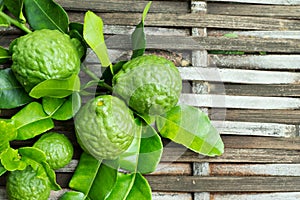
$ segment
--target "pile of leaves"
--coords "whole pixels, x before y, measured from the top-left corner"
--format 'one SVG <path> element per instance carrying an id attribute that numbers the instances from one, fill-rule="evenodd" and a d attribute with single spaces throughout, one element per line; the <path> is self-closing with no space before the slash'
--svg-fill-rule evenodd
<path id="1" fill-rule="evenodd" d="M 83 96 L 93 96 L 103 94 L 113 94 L 113 89 L 111 83 L 114 75 L 118 72 L 127 61 L 123 61 L 116 63 L 111 63 L 105 43 L 103 31 L 103 23 L 100 17 L 90 11 L 86 12 L 83 24 L 69 21 L 66 11 L 59 5 L 51 0 L 1 0 L 0 5 L 0 25 L 8 27 L 13 25 L 22 30 L 26 34 L 36 30 L 47 29 L 56 29 L 80 41 L 86 54 L 88 48 L 92 49 L 99 59 L 104 70 L 101 77 L 97 77 L 94 72 L 83 64 L 84 56 L 83 55 L 81 70 L 91 77 L 91 80 L 82 85 L 80 76 L 72 76 L 67 79 L 49 79 L 37 85 L 28 92 L 22 87 L 9 67 L 0 70 L 0 109 L 20 108 L 19 112 L 9 119 L 0 119 L 0 176 L 10 171 L 22 170 L 28 165 L 39 164 L 49 179 L 53 190 L 60 190 L 61 188 L 56 182 L 55 172 L 48 165 L 39 152 L 32 147 L 22 147 L 15 149 L 10 146 L 11 141 L 34 139 L 55 127 L 55 120 L 68 120 L 73 118 L 82 105 L 81 100 Z M 135 115 L 141 126 L 139 133 L 134 139 L 130 147 L 116 160 L 97 160 L 86 152 L 82 153 L 77 167 L 69 184 L 70 190 L 63 195 L 60 199 L 91 199 L 95 200 L 108 199 L 151 199 L 151 189 L 143 174 L 154 172 L 160 160 L 163 150 L 162 137 L 167 138 L 188 148 L 198 153 L 209 156 L 217 156 L 223 154 L 224 146 L 219 134 L 211 124 L 206 114 L 196 108 L 186 105 L 178 105 L 163 115 L 156 116 L 154 120 L 150 117 Z M 144 31 L 144 22 L 151 3 L 150 1 L 146 6 L 142 15 L 142 19 L 131 36 L 133 49 L 131 60 L 144 54 L 146 47 L 146 39 Z M 10 66 L 12 53 L 8 48 L 0 47 L 0 63 Z M 89 88 L 97 86 L 98 91 L 90 92 Z M 163 124 L 169 124 L 169 129 L 163 129 Z M 211 148 L 202 148 L 204 144 Z M 156 127 L 152 126 L 155 120 Z"/>

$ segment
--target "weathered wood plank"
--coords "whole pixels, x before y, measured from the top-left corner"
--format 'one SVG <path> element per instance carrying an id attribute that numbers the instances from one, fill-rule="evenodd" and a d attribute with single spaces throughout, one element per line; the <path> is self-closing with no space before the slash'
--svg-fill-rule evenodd
<path id="1" fill-rule="evenodd" d="M 299 12 L 300 6 L 292 5 L 293 6 L 284 5 L 286 6 L 280 5 L 258 5 L 248 4 L 220 3 L 208 3 L 207 6 L 207 10 L 208 14 L 232 15 L 243 16 L 249 16 L 270 17 L 291 18 L 298 18 L 300 17 L 300 13 Z"/>
<path id="2" fill-rule="evenodd" d="M 142 13 L 144 8 L 148 1 L 125 0 L 104 0 L 106 1 L 92 0 L 79 1 L 75 0 L 55 0 L 62 6 L 68 11 L 80 11 L 84 12 L 85 11 L 90 10 L 98 12 L 135 12 Z M 151 6 L 150 13 L 186 13 L 190 12 L 189 5 L 187 1 L 154 1 Z"/>
<path id="3" fill-rule="evenodd" d="M 242 96 L 216 95 L 196 94 L 190 94 L 184 93 L 186 94 L 181 94 L 180 103 L 200 107 L 226 108 L 254 109 L 300 109 L 300 98 L 276 97 L 264 97 Z"/>
<path id="4" fill-rule="evenodd" d="M 263 164 L 270 163 L 300 163 L 300 151 L 298 150 L 269 149 L 239 149 L 225 148 L 225 151 L 223 155 L 219 157 L 209 157 L 203 156 L 188 150 L 182 147 L 165 147 L 164 152 L 162 157 L 162 161 L 167 162 L 203 162 L 222 163 L 226 162 L 227 163 L 265 163 Z"/>
<path id="5" fill-rule="evenodd" d="M 242 31 L 237 31 L 218 29 L 213 29 L 207 32 L 209 36 L 221 37 L 219 36 L 229 37 L 224 34 L 231 34 L 231 36 L 236 38 L 240 37 L 242 38 L 247 37 L 266 38 L 286 39 L 300 39 L 300 31 L 292 31 L 294 30 L 286 31 Z"/>
<path id="6" fill-rule="evenodd" d="M 235 68 L 258 69 L 266 69 L 287 70 L 296 70 L 300 68 L 300 56 L 298 55 L 245 55 L 241 56 L 237 55 L 209 55 L 210 59 L 209 58 L 210 64 L 210 65 L 215 66 L 226 68 Z"/>
<path id="7" fill-rule="evenodd" d="M 196 192 L 300 192 L 300 186 L 299 177 L 265 177 L 253 176 L 249 177 L 227 176 L 206 177 L 188 176 L 152 176 L 147 178 L 154 191 L 155 190 L 164 191 L 173 191 Z"/>
<path id="8" fill-rule="evenodd" d="M 218 163 L 220 164 L 214 164 L 214 163 L 209 165 L 210 175 L 217 176 L 300 176 L 300 164 L 224 164 Z"/>
<path id="9" fill-rule="evenodd" d="M 224 143 L 227 148 L 238 149 L 272 149 L 293 150 L 300 150 L 300 137 L 292 138 L 281 138 L 261 137 L 241 136 L 229 136 L 223 135 L 222 138 Z"/>
<path id="10" fill-rule="evenodd" d="M 287 97 L 299 97 L 300 95 L 300 84 L 276 84 L 266 85 L 268 84 L 263 85 L 253 84 L 255 85 L 235 84 L 221 84 L 210 83 L 208 86 L 210 95 L 211 94 L 224 94 L 228 95 L 245 96 L 260 96 Z"/>
<path id="11" fill-rule="evenodd" d="M 299 200 L 300 198 L 300 192 L 278 192 L 276 193 L 254 193 L 249 194 L 249 193 L 244 194 L 240 194 L 228 193 L 230 194 L 222 193 L 211 193 L 211 200 L 254 200 Z"/>
<path id="12" fill-rule="evenodd" d="M 271 4 L 276 5 L 300 5 L 300 0 L 275 0 L 277 1 L 271 0 L 206 0 L 209 2 L 235 2 L 240 3 L 257 4 L 268 4 L 273 5 Z"/>
<path id="13" fill-rule="evenodd" d="M 221 134 L 226 135 L 226 134 L 233 135 L 239 135 L 258 136 L 262 136 L 281 137 L 293 137 L 297 136 L 298 132 L 298 131 L 295 125 L 276 124 L 274 123 L 263 123 L 249 122 L 227 121 L 212 121 L 212 123 L 217 129 Z"/>
<path id="14" fill-rule="evenodd" d="M 271 110 L 262 110 L 240 109 L 226 109 L 226 117 L 224 117 L 224 109 L 214 109 L 216 108 L 209 110 L 210 116 L 211 119 L 218 120 L 223 120 L 225 119 L 231 121 L 257 122 L 268 123 L 274 123 L 295 124 L 300 124 L 300 110 L 277 110 L 279 109 Z"/>
<path id="15" fill-rule="evenodd" d="M 153 13 L 149 13 L 147 16 L 146 25 L 149 26 L 172 27 L 196 27 L 219 28 L 233 29 L 254 30 L 300 30 L 300 22 L 296 20 L 278 19 L 266 17 L 258 17 L 234 16 L 230 16 L 207 14 L 192 13 L 184 14 L 179 14 Z M 134 25 L 138 24 L 140 19 L 141 15 L 140 13 L 96 13 L 104 20 L 104 24 L 125 25 Z M 69 15 L 71 21 L 83 22 L 83 13 L 70 12 Z"/>
<path id="16" fill-rule="evenodd" d="M 257 70 L 230 69 L 223 68 L 219 69 L 220 68 L 213 68 L 191 67 L 179 67 L 178 69 L 181 74 L 182 80 L 196 80 L 207 81 L 231 83 L 257 84 L 289 84 L 298 83 L 300 80 L 300 73 L 292 72 L 267 71 Z"/>

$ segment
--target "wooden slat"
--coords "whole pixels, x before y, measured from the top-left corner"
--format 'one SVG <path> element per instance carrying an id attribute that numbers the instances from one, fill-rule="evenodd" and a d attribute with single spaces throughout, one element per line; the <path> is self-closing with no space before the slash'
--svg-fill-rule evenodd
<path id="1" fill-rule="evenodd" d="M 217 120 L 224 120 L 224 119 L 232 121 L 258 122 L 269 123 L 275 123 L 296 124 L 300 124 L 300 110 L 277 110 L 279 109 L 273 110 L 262 110 L 240 109 L 227 109 L 225 115 L 226 113 L 226 117 L 224 117 L 224 109 L 214 109 L 210 110 L 210 118 Z"/>
<path id="2" fill-rule="evenodd" d="M 262 96 L 289 97 L 300 97 L 300 84 L 274 84 L 266 85 L 268 84 L 263 85 L 253 84 L 255 85 L 235 84 L 216 84 L 212 83 L 208 85 L 209 89 L 209 93 L 212 94 L 223 94 L 241 96 Z"/>
<path id="3" fill-rule="evenodd" d="M 224 34 L 230 34 L 232 38 L 233 37 L 237 38 L 240 37 L 242 38 L 247 37 L 266 38 L 286 39 L 300 39 L 300 31 L 291 30 L 289 31 L 282 30 L 280 31 L 236 31 L 220 29 L 212 29 L 208 31 L 208 35 L 211 36 L 221 37 L 220 36 L 228 37 L 229 36 Z"/>
<path id="4" fill-rule="evenodd" d="M 238 135 L 258 136 L 262 136 L 281 137 L 295 137 L 298 133 L 298 131 L 295 125 L 278 124 L 272 123 L 264 123 L 248 122 L 226 121 L 212 121 L 212 123 L 217 129 L 221 134 Z"/>
<path id="5" fill-rule="evenodd" d="M 145 22 L 147 26 L 174 27 L 196 27 L 219 28 L 233 29 L 256 30 L 300 30 L 300 22 L 296 20 L 279 19 L 264 17 L 260 17 L 230 16 L 229 15 L 225 17 L 223 15 L 201 14 L 197 13 L 179 14 L 149 13 Z M 104 24 L 125 25 L 134 25 L 138 24 L 140 19 L 141 15 L 140 13 L 96 13 L 104 20 Z M 82 13 L 70 13 L 69 15 L 71 21 L 75 21 L 82 22 L 84 14 Z"/>
<path id="6" fill-rule="evenodd" d="M 231 69 L 208 68 L 196 67 L 181 67 L 177 69 L 180 71 L 183 80 L 194 80 L 209 81 L 231 83 L 257 84 L 289 84 L 298 83 L 300 80 L 300 73 L 290 72 L 269 71 L 255 70 Z"/>
<path id="7" fill-rule="evenodd" d="M 296 5 L 291 6 L 273 5 L 257 5 L 226 3 L 207 3 L 208 9 L 207 9 L 209 14 L 233 15 L 242 16 L 254 16 L 267 17 L 265 16 L 271 17 L 292 18 L 298 18 L 300 17 L 300 13 L 299 12 L 300 6 L 294 6 Z"/>
<path id="8" fill-rule="evenodd" d="M 299 177 L 261 177 L 257 176 L 245 177 L 232 176 L 228 177 L 207 177 L 185 176 L 158 176 L 154 177 L 152 176 L 147 178 L 153 190 L 166 191 L 202 192 L 262 192 L 300 192 L 300 186 Z"/>
<path id="9" fill-rule="evenodd" d="M 300 98 L 276 97 L 264 97 L 242 96 L 216 95 L 194 94 L 190 94 L 184 93 L 186 94 L 181 94 L 180 103 L 189 105 L 194 106 L 202 107 L 225 108 L 229 108 L 252 109 L 300 109 Z"/>
<path id="10" fill-rule="evenodd" d="M 226 193 L 211 193 L 210 196 L 211 199 L 209 200 L 299 200 L 300 198 L 300 192 L 278 192 L 276 193 L 248 193 L 244 194 Z"/>
<path id="11" fill-rule="evenodd" d="M 279 5 L 300 5 L 300 0 L 275 0 L 277 1 L 271 0 L 206 0 L 209 2 L 230 2 L 245 3 L 258 4 L 262 4 Z"/>
<path id="12" fill-rule="evenodd" d="M 185 148 L 171 147 L 165 147 L 164 152 L 162 157 L 162 161 L 167 162 L 208 162 L 225 163 L 223 162 L 232 163 L 290 163 L 300 163 L 300 150 L 293 150 L 271 149 L 236 149 L 226 148 L 224 154 L 219 157 L 206 157 L 190 151 Z"/>
<path id="13" fill-rule="evenodd" d="M 225 147 L 235 149 L 263 149 L 294 150 L 300 150 L 300 137 L 292 138 L 273 138 L 269 137 L 269 138 L 265 137 L 261 137 L 241 136 L 229 136 L 224 135 L 222 138 L 225 145 Z"/>
<path id="14" fill-rule="evenodd" d="M 217 176 L 300 176 L 300 164 L 222 164 L 218 163 L 220 164 L 211 164 L 209 165 L 210 175 Z"/>
<path id="15" fill-rule="evenodd" d="M 260 55 L 262 56 L 254 55 L 249 55 L 245 56 L 245 55 L 241 56 L 237 55 L 231 56 L 233 55 L 210 55 L 210 63 L 211 65 L 215 65 L 219 67 L 234 68 L 258 69 L 265 69 L 288 70 L 295 70 L 300 68 L 300 56 L 298 55 Z"/>
<path id="16" fill-rule="evenodd" d="M 55 0 L 62 6 L 68 11 L 72 10 L 86 12 L 84 11 L 90 10 L 100 12 L 135 12 L 142 13 L 144 8 L 148 1 L 125 0 L 86 0 L 82 1 L 72 0 Z M 150 13 L 188 13 L 190 10 L 189 5 L 187 1 L 154 1 L 151 6 Z"/>

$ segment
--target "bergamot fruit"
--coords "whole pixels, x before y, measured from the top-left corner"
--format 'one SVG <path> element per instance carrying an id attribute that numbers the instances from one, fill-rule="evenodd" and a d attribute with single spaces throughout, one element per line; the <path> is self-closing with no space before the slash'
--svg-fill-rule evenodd
<path id="1" fill-rule="evenodd" d="M 114 93 L 119 96 L 134 110 L 138 113 L 144 116 L 147 115 L 159 115 L 168 111 L 178 103 L 182 87 L 182 80 L 178 70 L 172 62 L 162 57 L 151 55 L 145 55 L 133 59 L 124 64 L 122 68 L 113 78 L 113 83 Z"/>
<path id="2" fill-rule="evenodd" d="M 132 112 L 121 99 L 110 95 L 102 95 L 88 101 L 78 112 L 75 118 L 75 128 L 78 142 L 85 151 L 90 154 L 98 160 L 105 159 L 115 159 L 129 147 L 132 141 L 136 130 L 136 126 Z"/>
<path id="3" fill-rule="evenodd" d="M 81 44 L 77 39 L 71 39 L 68 35 L 55 30 L 41 29 L 43 30 L 38 30 L 18 38 L 13 42 L 11 47 L 12 57 L 12 61 L 13 63 L 11 67 L 17 79 L 28 93 L 35 85 L 45 80 L 52 79 L 64 79 L 69 77 L 74 74 L 78 74 L 80 70 L 80 52 L 77 50 Z"/>
<path id="4" fill-rule="evenodd" d="M 71 160 L 73 155 L 73 147 L 71 143 L 67 137 L 63 134 L 58 133 L 54 132 L 50 132 L 41 136 L 41 138 L 34 143 L 33 147 L 35 147 L 43 151 L 46 155 L 46 160 L 50 167 L 55 170 L 63 167 L 68 164 Z"/>
<path id="5" fill-rule="evenodd" d="M 36 172 L 31 166 L 27 166 L 24 170 L 19 170 L 10 172 L 8 176 L 7 181 L 6 188 L 8 196 L 10 200 L 47 200 L 50 195 L 51 187 L 50 189 L 49 181 L 47 177 L 41 178 L 43 177 L 38 177 Z"/>

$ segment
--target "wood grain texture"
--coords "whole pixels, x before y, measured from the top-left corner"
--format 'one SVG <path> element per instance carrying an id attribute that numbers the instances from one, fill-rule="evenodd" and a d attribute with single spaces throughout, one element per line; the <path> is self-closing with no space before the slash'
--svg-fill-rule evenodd
<path id="1" fill-rule="evenodd" d="M 211 193 L 210 198 L 209 200 L 252 200 L 299 200 L 300 198 L 300 192 L 277 192 L 275 193 L 243 193 L 239 194 L 231 193 Z"/>
<path id="2" fill-rule="evenodd" d="M 300 5 L 300 1 L 298 0 L 275 0 L 277 1 L 271 0 L 206 0 L 209 2 L 235 2 L 242 3 L 253 4 L 251 3 L 256 4 L 268 4 L 273 5 L 271 4 L 278 5 Z"/>
<path id="3" fill-rule="evenodd" d="M 151 176 L 152 177 L 147 177 L 148 180 L 153 189 L 153 190 L 166 191 L 205 192 L 265 192 L 300 192 L 300 186 L 299 177 L 262 177 L 258 176 L 246 177 L 231 176 L 213 177 L 179 176 L 159 176 L 155 177 Z"/>

